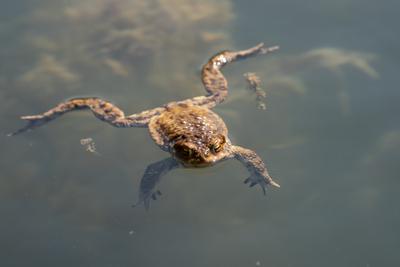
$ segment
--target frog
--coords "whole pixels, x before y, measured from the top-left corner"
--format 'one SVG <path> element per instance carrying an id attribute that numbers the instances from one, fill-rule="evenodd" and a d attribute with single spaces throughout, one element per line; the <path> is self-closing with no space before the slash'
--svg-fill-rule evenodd
<path id="1" fill-rule="evenodd" d="M 246 167 L 249 173 L 249 177 L 245 179 L 244 183 L 252 187 L 258 184 L 265 196 L 267 187 L 281 187 L 278 183 L 272 179 L 262 159 L 253 150 L 232 144 L 228 134 L 228 129 L 222 118 L 211 109 L 226 100 L 228 93 L 228 83 L 221 70 L 225 66 L 231 63 L 251 57 L 270 53 L 278 49 L 278 45 L 267 47 L 262 42 L 250 48 L 241 50 L 224 50 L 215 54 L 203 66 L 201 72 L 201 80 L 207 94 L 178 101 L 174 101 L 161 106 L 130 115 L 125 115 L 124 111 L 112 103 L 99 97 L 75 97 L 62 102 L 45 112 L 37 115 L 22 116 L 21 119 L 27 122 L 25 126 L 8 135 L 15 136 L 34 129 L 47 123 L 59 117 L 68 112 L 78 110 L 91 110 L 95 117 L 117 128 L 139 127 L 148 129 L 151 137 L 161 150 L 170 153 L 168 157 L 147 166 L 140 181 L 138 201 L 133 206 L 143 204 L 147 210 L 152 200 L 156 200 L 162 194 L 157 188 L 162 177 L 172 170 L 179 168 L 195 168 L 208 167 L 229 159 L 236 159 Z"/>

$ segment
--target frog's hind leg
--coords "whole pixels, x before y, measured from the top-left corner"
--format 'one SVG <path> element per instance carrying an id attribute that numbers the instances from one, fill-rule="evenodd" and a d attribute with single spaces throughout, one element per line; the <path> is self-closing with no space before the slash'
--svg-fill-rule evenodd
<path id="1" fill-rule="evenodd" d="M 146 127 L 151 116 L 158 114 L 160 111 L 157 109 L 147 111 L 126 117 L 123 111 L 109 102 L 95 97 L 88 97 L 86 98 L 74 98 L 61 103 L 47 111 L 41 114 L 37 115 L 22 116 L 21 119 L 25 120 L 28 122 L 26 126 L 14 132 L 8 135 L 10 136 L 16 135 L 31 130 L 57 118 L 62 115 L 70 111 L 88 109 L 92 111 L 96 117 L 116 127 Z"/>
<path id="2" fill-rule="evenodd" d="M 202 71 L 202 81 L 204 86 L 206 90 L 209 94 L 205 100 L 209 101 L 203 101 L 203 105 L 210 107 L 212 107 L 219 103 L 223 102 L 226 97 L 228 93 L 228 85 L 227 81 L 222 73 L 221 73 L 220 69 L 227 64 L 232 62 L 261 54 L 265 54 L 276 50 L 280 47 L 276 46 L 270 47 L 264 47 L 263 42 L 253 47 L 245 50 L 235 51 L 223 51 L 215 55 L 203 66 Z"/>

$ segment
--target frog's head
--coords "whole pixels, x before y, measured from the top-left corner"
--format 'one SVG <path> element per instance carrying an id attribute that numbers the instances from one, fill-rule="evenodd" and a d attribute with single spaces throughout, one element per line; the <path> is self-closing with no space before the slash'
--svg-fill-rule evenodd
<path id="1" fill-rule="evenodd" d="M 226 145 L 226 139 L 223 135 L 219 134 L 205 140 L 200 139 L 180 138 L 174 143 L 173 147 L 172 154 L 187 167 L 205 167 L 213 164 L 217 162 L 227 156 Z"/>

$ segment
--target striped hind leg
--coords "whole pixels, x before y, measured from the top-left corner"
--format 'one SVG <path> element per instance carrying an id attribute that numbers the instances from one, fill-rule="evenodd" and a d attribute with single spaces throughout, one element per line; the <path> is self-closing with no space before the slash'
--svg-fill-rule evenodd
<path id="1" fill-rule="evenodd" d="M 47 111 L 41 114 L 37 115 L 22 116 L 21 119 L 25 120 L 28 122 L 26 126 L 14 132 L 9 134 L 9 136 L 16 135 L 31 130 L 57 118 L 67 112 L 77 110 L 90 109 L 96 117 L 116 127 L 145 127 L 153 114 L 149 111 L 140 113 L 142 116 L 133 115 L 126 117 L 123 111 L 109 102 L 106 101 L 99 98 L 91 97 L 86 98 L 74 98 L 61 103 Z"/>
<path id="2" fill-rule="evenodd" d="M 222 67 L 232 62 L 248 58 L 257 55 L 269 53 L 274 51 L 278 49 L 278 46 L 269 47 L 265 47 L 263 43 L 260 44 L 248 49 L 237 51 L 223 51 L 218 53 L 209 59 L 209 61 L 203 66 L 202 71 L 202 81 L 205 88 L 208 93 L 208 96 L 202 100 L 205 106 L 212 107 L 219 103 L 223 102 L 226 97 L 228 93 L 228 85 L 227 81 L 221 71 Z"/>

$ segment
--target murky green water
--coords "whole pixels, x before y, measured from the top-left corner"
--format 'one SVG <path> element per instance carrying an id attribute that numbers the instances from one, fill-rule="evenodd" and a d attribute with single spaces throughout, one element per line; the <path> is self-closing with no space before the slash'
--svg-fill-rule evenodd
<path id="1" fill-rule="evenodd" d="M 67 1 L 40 0 L 3 3 L 0 13 L 0 100 L 1 145 L 0 160 L 0 266 L 333 266 L 400 266 L 399 159 L 400 139 L 398 74 L 399 66 L 398 1 L 218 1 L 109 1 L 105 0 Z M 139 180 L 147 165 L 168 156 L 155 146 L 145 129 L 116 129 L 96 119 L 87 112 L 69 114 L 37 130 L 12 138 L 4 136 L 23 125 L 18 116 L 39 113 L 69 97 L 94 95 L 109 99 L 132 114 L 167 102 L 203 94 L 199 76 L 201 65 L 211 55 L 222 48 L 246 48 L 261 41 L 282 47 L 278 53 L 229 66 L 224 71 L 230 84 L 230 95 L 226 103 L 215 108 L 229 126 L 231 138 L 235 143 L 254 149 L 265 161 L 271 174 L 282 186 L 280 190 L 272 190 L 264 197 L 259 188 L 247 188 L 242 182 L 248 174 L 237 161 L 228 161 L 211 168 L 198 170 L 180 169 L 169 173 L 160 183 L 161 196 L 147 213 L 143 207 L 130 207 L 137 200 Z M 253 95 L 245 91 L 244 72 L 257 72 L 267 93 L 266 111 L 258 110 Z M 92 137 L 98 154 L 87 152 L 79 140 Z"/>

